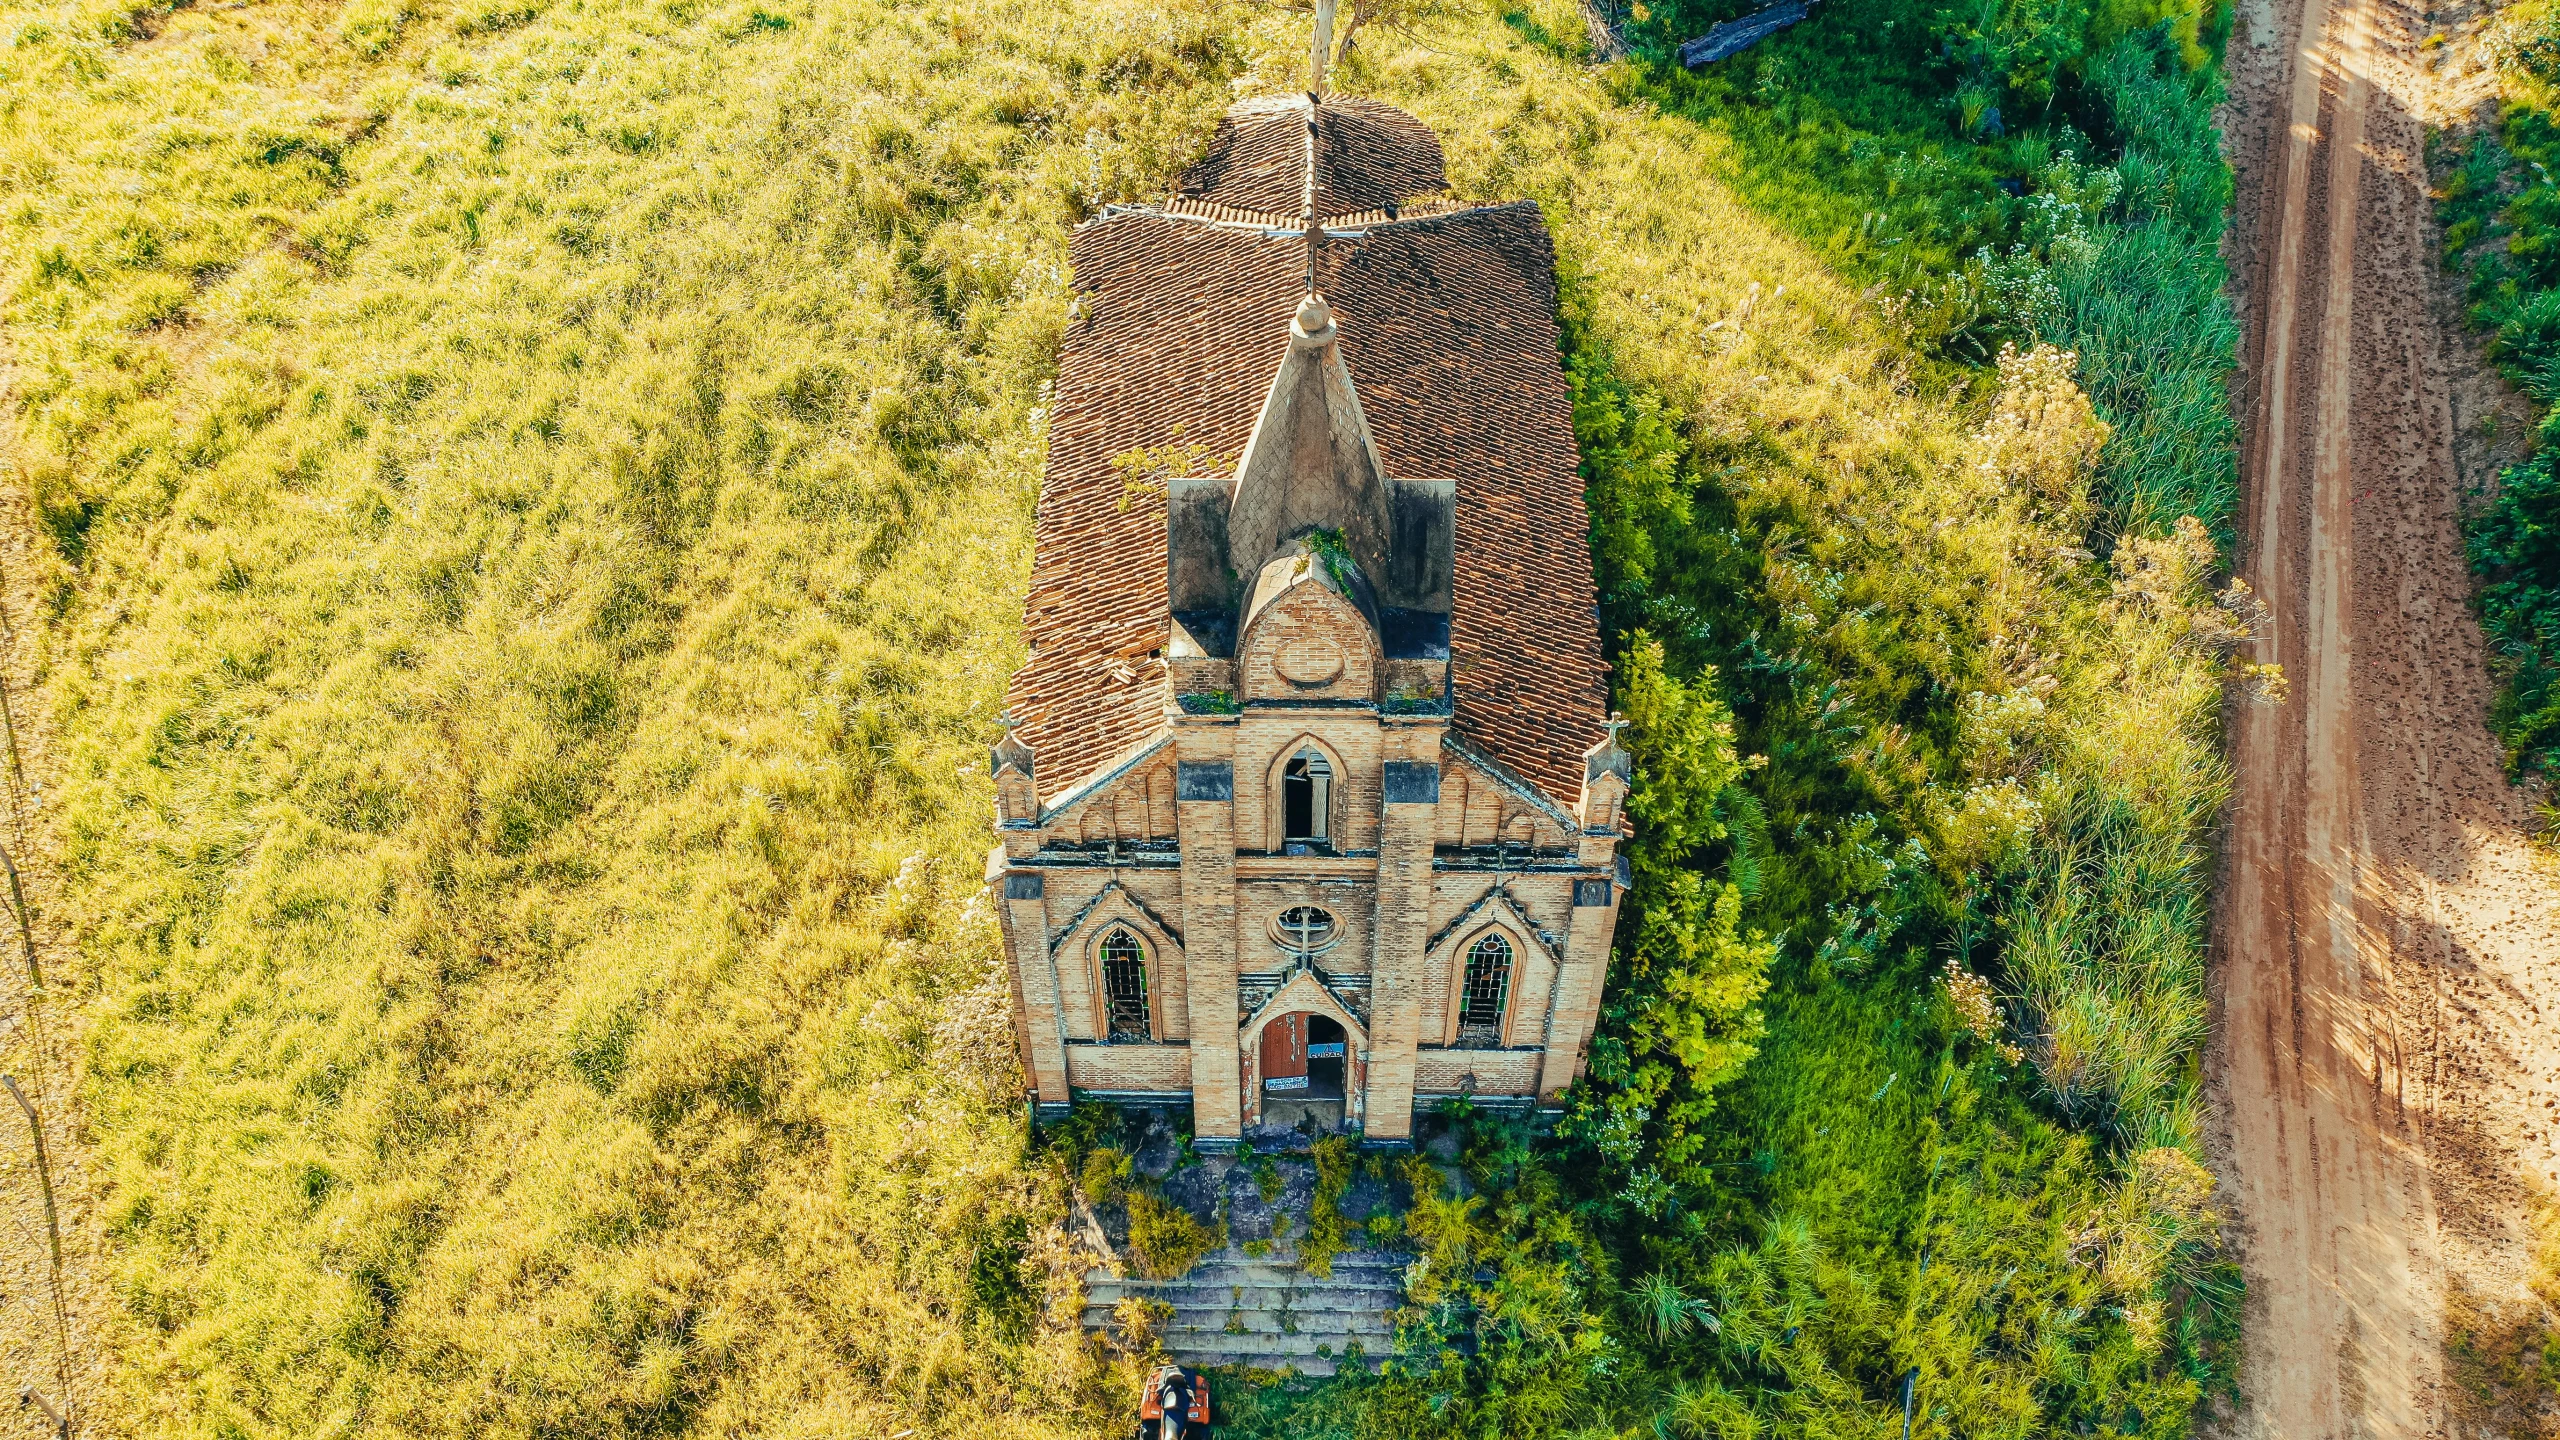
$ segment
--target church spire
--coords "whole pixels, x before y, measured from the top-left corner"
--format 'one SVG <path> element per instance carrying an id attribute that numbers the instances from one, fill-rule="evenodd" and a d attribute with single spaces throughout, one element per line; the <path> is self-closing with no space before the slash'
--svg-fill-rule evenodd
<path id="1" fill-rule="evenodd" d="M 1325 297 L 1310 289 L 1293 315 L 1287 350 L 1241 458 L 1227 532 L 1237 573 L 1250 577 L 1289 541 L 1312 527 L 1338 531 L 1363 570 L 1383 575 L 1393 533 L 1388 483 L 1356 391 L 1340 351 L 1338 327 Z"/>

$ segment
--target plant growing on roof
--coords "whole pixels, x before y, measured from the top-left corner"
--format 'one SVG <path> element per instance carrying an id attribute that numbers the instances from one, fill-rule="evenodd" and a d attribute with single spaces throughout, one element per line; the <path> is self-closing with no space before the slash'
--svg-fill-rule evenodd
<path id="1" fill-rule="evenodd" d="M 1237 457 L 1222 454 L 1210 447 L 1184 439 L 1187 427 L 1177 420 L 1171 428 L 1171 437 L 1165 445 L 1137 447 L 1115 454 L 1108 463 L 1123 477 L 1119 508 L 1124 514 L 1139 496 L 1162 497 L 1171 479 L 1215 475 L 1232 469 Z"/>
<path id="2" fill-rule="evenodd" d="M 1308 531 L 1298 537 L 1301 544 L 1324 565 L 1327 576 L 1340 588 L 1346 591 L 1350 588 L 1350 577 L 1356 566 L 1340 529 L 1319 527 Z"/>

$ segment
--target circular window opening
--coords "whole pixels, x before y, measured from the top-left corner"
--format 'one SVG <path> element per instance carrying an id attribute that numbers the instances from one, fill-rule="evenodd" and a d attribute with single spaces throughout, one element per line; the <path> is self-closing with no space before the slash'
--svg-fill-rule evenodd
<path id="1" fill-rule="evenodd" d="M 1337 941 L 1338 923 L 1329 912 L 1308 904 L 1288 907 L 1276 917 L 1272 925 L 1273 935 L 1284 949 L 1295 955 L 1311 955 L 1329 948 Z"/>

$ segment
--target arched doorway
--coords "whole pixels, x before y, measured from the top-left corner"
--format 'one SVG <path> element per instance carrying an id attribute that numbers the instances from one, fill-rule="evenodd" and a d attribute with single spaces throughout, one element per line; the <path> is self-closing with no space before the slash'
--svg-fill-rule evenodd
<path id="1" fill-rule="evenodd" d="M 1340 1101 L 1345 1097 L 1344 1085 L 1348 1058 L 1347 1036 L 1341 1025 L 1326 1015 L 1311 1014 L 1306 1017 L 1306 1046 L 1308 1077 L 1308 1096 L 1311 1100 Z"/>
<path id="2" fill-rule="evenodd" d="M 1272 1017 L 1263 1027 L 1258 1047 L 1259 1109 L 1264 1124 L 1316 1133 L 1338 1130 L 1344 1125 L 1351 1064 L 1350 1046 L 1344 1026 L 1332 1017 L 1313 1012 L 1291 1012 Z"/>

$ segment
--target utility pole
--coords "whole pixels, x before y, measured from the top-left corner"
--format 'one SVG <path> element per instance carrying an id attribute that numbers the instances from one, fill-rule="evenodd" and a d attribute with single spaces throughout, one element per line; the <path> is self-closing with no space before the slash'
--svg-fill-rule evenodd
<path id="1" fill-rule="evenodd" d="M 1320 104 L 1323 97 L 1326 67 L 1331 53 L 1333 27 L 1336 11 L 1336 0 L 1316 0 L 1311 50 L 1311 64 L 1309 88 L 1310 97 Z"/>

